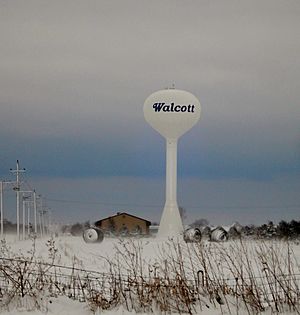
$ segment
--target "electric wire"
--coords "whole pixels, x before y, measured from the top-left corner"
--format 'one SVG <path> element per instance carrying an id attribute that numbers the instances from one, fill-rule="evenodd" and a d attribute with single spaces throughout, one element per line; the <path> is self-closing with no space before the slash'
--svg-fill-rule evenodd
<path id="1" fill-rule="evenodd" d="M 300 208 L 300 203 L 298 206 L 297 204 L 293 205 L 253 205 L 249 206 L 241 205 L 243 206 L 233 205 L 235 206 L 227 205 L 209 205 L 203 204 L 205 205 L 194 206 L 196 205 L 185 205 L 186 208 L 197 209 L 204 209 L 202 208 L 211 209 L 270 209 L 274 208 L 278 209 L 283 208 Z M 83 201 L 77 200 L 63 199 L 47 198 L 47 197 L 44 199 L 50 201 L 48 202 L 63 203 L 84 204 L 91 205 L 95 205 L 118 206 L 124 206 L 129 207 L 127 206 L 142 207 L 148 207 L 152 208 L 161 207 L 164 205 L 162 204 L 145 204 L 123 203 L 104 202 L 100 201 Z"/>

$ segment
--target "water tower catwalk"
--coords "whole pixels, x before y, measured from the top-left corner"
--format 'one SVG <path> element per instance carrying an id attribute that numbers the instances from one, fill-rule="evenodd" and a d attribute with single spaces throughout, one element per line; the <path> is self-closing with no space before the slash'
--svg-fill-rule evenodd
<path id="1" fill-rule="evenodd" d="M 163 237 L 175 236 L 183 233 L 183 227 L 177 203 L 177 143 L 179 138 L 196 124 L 200 117 L 201 108 L 200 103 L 196 97 L 190 93 L 182 90 L 172 89 L 168 89 L 158 91 L 150 95 L 146 100 L 144 104 L 144 115 L 147 122 L 166 139 L 166 199 L 164 208 L 159 227 L 158 236 Z"/>

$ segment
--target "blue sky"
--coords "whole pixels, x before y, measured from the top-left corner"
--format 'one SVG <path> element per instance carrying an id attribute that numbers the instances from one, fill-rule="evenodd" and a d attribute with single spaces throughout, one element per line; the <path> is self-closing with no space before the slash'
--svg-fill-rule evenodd
<path id="1" fill-rule="evenodd" d="M 299 22 L 300 5 L 298 1 L 165 1 L 30 1 L 0 1 L 0 145 L 0 179 L 12 178 L 9 172 L 18 158 L 27 170 L 26 179 L 44 196 L 58 221 L 96 220 L 104 216 L 125 210 L 158 222 L 164 202 L 165 151 L 164 139 L 145 122 L 142 109 L 144 101 L 152 92 L 175 84 L 177 88 L 188 90 L 198 97 L 202 106 L 201 121 L 178 142 L 178 203 L 187 209 L 187 222 L 203 217 L 216 224 L 237 220 L 246 223 L 255 223 L 267 220 L 299 219 L 300 207 L 300 112 L 299 95 L 300 70 L 299 55 L 300 51 Z M 15 213 L 12 192 L 6 191 L 6 216 L 13 221 Z"/>

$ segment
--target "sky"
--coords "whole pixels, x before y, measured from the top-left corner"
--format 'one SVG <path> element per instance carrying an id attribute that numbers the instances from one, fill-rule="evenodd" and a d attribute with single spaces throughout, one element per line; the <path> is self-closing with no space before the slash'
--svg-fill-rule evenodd
<path id="1" fill-rule="evenodd" d="M 111 1 L 45 0 L 0 0 L 0 180 L 14 180 L 9 168 L 15 168 L 17 158 L 25 169 L 23 189 L 34 189 L 43 196 L 45 205 L 50 209 L 56 222 L 94 221 L 124 211 L 159 223 L 165 199 L 165 140 L 145 122 L 143 115 L 143 103 L 152 92 L 172 86 L 191 92 L 200 100 L 202 111 L 199 123 L 178 141 L 178 204 L 186 209 L 185 224 L 204 217 L 213 224 L 229 224 L 235 220 L 245 224 L 256 224 L 268 221 L 300 219 L 300 60 L 300 2 L 287 0 L 216 1 L 142 0 Z M 7 184 L 4 193 L 5 206 L 4 217 L 15 221 L 15 195 Z"/>

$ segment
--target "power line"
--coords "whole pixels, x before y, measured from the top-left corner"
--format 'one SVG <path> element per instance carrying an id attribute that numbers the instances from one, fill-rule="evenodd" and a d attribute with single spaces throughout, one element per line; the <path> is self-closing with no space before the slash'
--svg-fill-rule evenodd
<path id="1" fill-rule="evenodd" d="M 30 184 L 25 178 L 24 181 L 23 181 L 25 185 L 30 189 L 28 190 L 32 190 L 33 191 L 34 190 Z"/>
<path id="2" fill-rule="evenodd" d="M 248 205 L 249 206 L 242 205 L 240 206 L 236 205 L 232 206 L 228 205 L 224 206 L 218 205 L 201 205 L 197 206 L 193 205 L 185 205 L 186 208 L 190 208 L 201 209 L 205 208 L 210 209 L 268 209 L 277 208 L 275 209 L 284 208 L 300 208 L 300 204 L 293 204 L 295 205 L 289 204 L 291 205 L 252 205 L 254 206 Z M 153 208 L 157 207 L 161 207 L 164 205 L 160 204 L 145 204 L 123 203 L 113 203 L 97 201 L 89 201 L 71 200 L 63 199 L 45 198 L 48 202 L 65 203 L 93 205 L 119 206 L 123 206 L 148 207 Z"/>
<path id="3" fill-rule="evenodd" d="M 51 202 L 64 203 L 82 204 L 95 205 L 104 205 L 111 206 L 109 205 L 116 206 L 135 206 L 152 207 L 160 207 L 163 205 L 149 205 L 135 204 L 117 203 L 112 203 L 93 201 L 95 202 L 86 201 L 74 200 L 58 199 L 46 198 L 44 199 Z"/>

